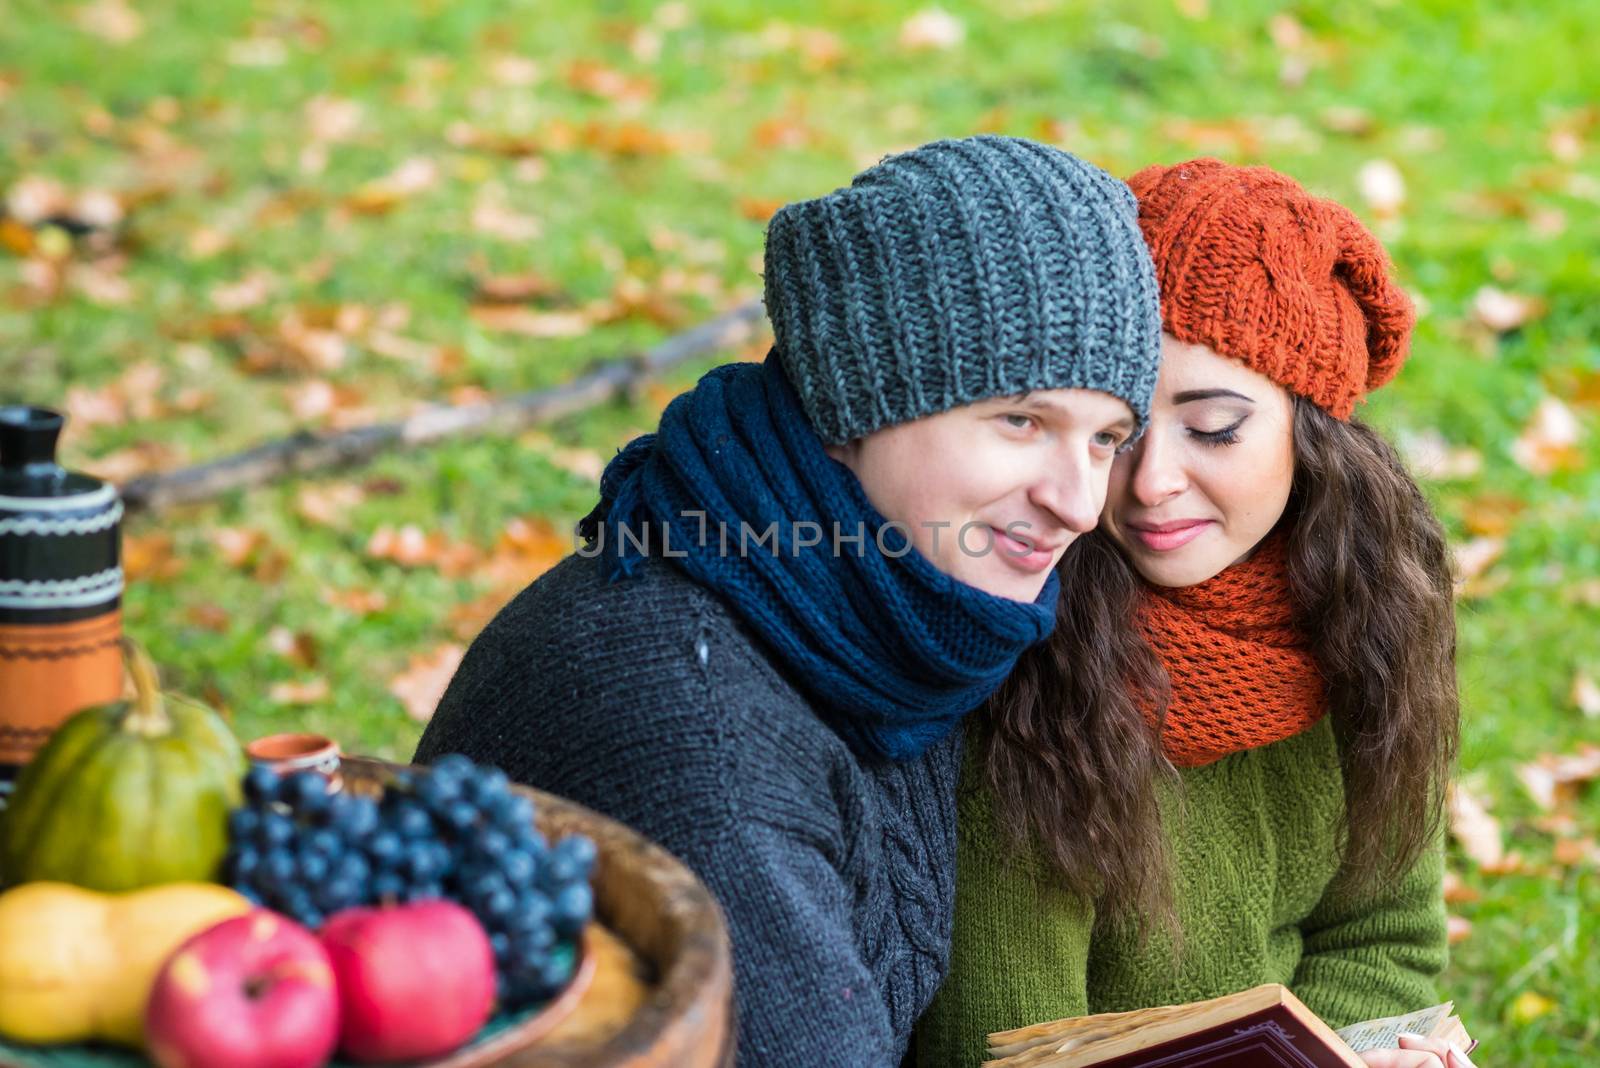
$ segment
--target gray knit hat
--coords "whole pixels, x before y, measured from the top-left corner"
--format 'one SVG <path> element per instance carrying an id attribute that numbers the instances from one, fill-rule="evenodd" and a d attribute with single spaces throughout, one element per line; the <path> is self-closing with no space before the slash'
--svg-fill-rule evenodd
<path id="1" fill-rule="evenodd" d="M 886 159 L 858 175 L 847 188 L 780 208 L 767 226 L 763 295 L 780 360 L 820 438 L 838 444 L 884 427 L 992 397 L 1038 389 L 1087 388 L 1125 399 L 1143 431 L 1159 367 L 1160 317 L 1154 269 L 1137 221 L 1136 201 L 1124 182 L 1066 152 L 1030 140 L 987 135 L 931 143 Z"/>

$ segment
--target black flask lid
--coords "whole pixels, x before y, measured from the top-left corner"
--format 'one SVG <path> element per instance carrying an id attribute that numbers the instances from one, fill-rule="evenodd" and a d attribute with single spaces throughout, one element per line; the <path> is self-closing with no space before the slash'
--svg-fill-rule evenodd
<path id="1" fill-rule="evenodd" d="M 61 413 L 48 408 L 16 405 L 0 407 L 0 497 L 27 498 L 59 498 L 90 494 L 109 489 L 102 481 L 83 474 L 68 472 L 57 463 L 55 456 L 57 441 L 66 420 Z M 75 507 L 90 507 L 100 502 L 96 500 L 71 503 Z M 16 508 L 14 503 L 0 501 L 0 507 Z M 56 501 L 56 505 L 67 505 L 66 501 Z"/>

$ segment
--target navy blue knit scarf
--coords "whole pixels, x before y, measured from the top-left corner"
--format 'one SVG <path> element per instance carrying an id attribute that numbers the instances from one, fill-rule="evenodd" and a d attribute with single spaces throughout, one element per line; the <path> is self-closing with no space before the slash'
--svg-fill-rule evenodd
<path id="1" fill-rule="evenodd" d="M 939 740 L 998 688 L 1025 649 L 1048 635 L 1053 625 L 1058 584 L 1053 572 L 1035 603 L 1024 603 L 988 594 L 944 574 L 911 545 L 902 525 L 891 524 L 871 506 L 855 474 L 827 454 L 773 354 L 763 363 L 718 366 L 665 409 L 657 433 L 634 439 L 607 465 L 600 482 L 601 501 L 578 528 L 613 580 L 631 574 L 645 554 L 664 556 L 725 600 L 777 656 L 856 750 L 906 761 Z"/>

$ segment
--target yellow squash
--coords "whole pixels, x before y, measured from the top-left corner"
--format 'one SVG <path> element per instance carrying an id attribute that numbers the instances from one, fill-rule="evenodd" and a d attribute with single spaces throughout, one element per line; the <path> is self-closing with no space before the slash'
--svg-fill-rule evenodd
<path id="1" fill-rule="evenodd" d="M 209 883 L 175 883 L 119 894 L 105 894 L 62 883 L 32 882 L 0 894 L 0 1033 L 10 1039 L 39 1044 L 101 1040 L 137 1047 L 143 1042 L 143 1015 L 150 991 L 162 963 L 182 941 L 222 920 L 249 911 L 251 903 L 229 888 Z"/>

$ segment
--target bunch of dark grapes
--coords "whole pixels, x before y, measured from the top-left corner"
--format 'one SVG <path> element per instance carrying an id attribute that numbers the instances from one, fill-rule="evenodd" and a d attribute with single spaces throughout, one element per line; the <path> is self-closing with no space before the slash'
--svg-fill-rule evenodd
<path id="1" fill-rule="evenodd" d="M 283 778 L 259 765 L 248 772 L 244 782 L 245 803 L 229 814 L 230 847 L 225 861 L 225 878 L 236 890 L 257 903 L 275 909 L 314 929 L 327 917 L 340 909 L 372 902 L 373 866 L 364 846 L 381 826 L 379 803 L 371 798 L 329 793 L 326 779 L 310 771 Z"/>
<path id="2" fill-rule="evenodd" d="M 594 912 L 590 879 L 597 854 L 592 840 L 575 834 L 550 845 L 535 827 L 533 803 L 511 790 L 504 772 L 454 753 L 415 775 L 403 771 L 386 787 L 381 801 L 345 792 L 330 795 L 325 778 L 307 771 L 284 778 L 257 766 L 245 778 L 245 804 L 231 813 L 226 878 L 241 893 L 314 929 L 337 910 L 356 905 L 447 898 L 467 906 L 485 927 L 496 956 L 502 1004 L 511 1008 L 549 999 L 570 979 L 576 959 L 576 940 Z"/>

